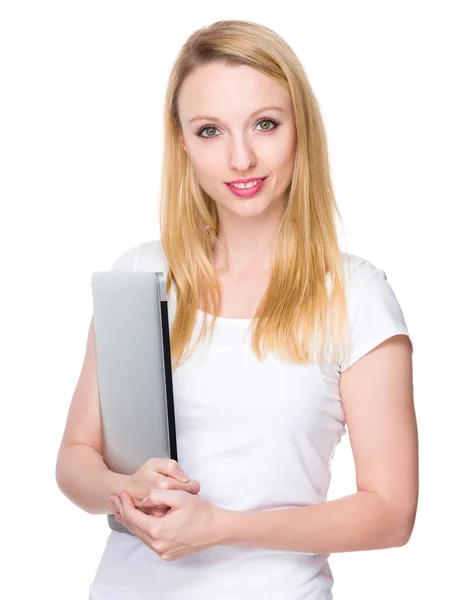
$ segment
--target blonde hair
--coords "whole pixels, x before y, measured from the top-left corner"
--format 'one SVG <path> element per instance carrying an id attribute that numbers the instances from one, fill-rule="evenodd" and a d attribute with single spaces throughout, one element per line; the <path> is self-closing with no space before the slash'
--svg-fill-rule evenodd
<path id="1" fill-rule="evenodd" d="M 336 216 L 342 221 L 333 192 L 324 124 L 317 101 L 300 61 L 284 39 L 268 27 L 248 21 L 224 20 L 195 31 L 181 48 L 170 74 L 165 98 L 164 115 L 164 147 L 160 199 L 160 227 L 162 244 L 169 266 L 166 283 L 168 294 L 173 284 L 177 301 L 175 318 L 170 332 L 172 361 L 174 369 L 193 352 L 195 347 L 208 331 L 207 319 L 203 320 L 202 328 L 194 346 L 185 358 L 185 353 L 190 344 L 201 297 L 210 298 L 213 315 L 210 336 L 221 309 L 221 290 L 211 260 L 218 244 L 218 221 L 216 203 L 198 184 L 189 159 L 180 142 L 181 125 L 178 112 L 178 99 L 184 80 L 199 67 L 212 63 L 218 63 L 228 66 L 247 65 L 269 76 L 290 92 L 296 123 L 296 154 L 292 181 L 287 191 L 287 206 L 277 232 L 270 283 L 253 320 L 252 350 L 261 362 L 269 348 L 283 359 L 302 364 L 324 359 L 332 331 L 332 362 L 336 361 L 341 348 L 347 343 L 349 332 L 341 254 L 334 220 Z M 315 355 L 310 352 L 319 334 L 320 338 Z M 329 278 L 331 296 L 326 284 L 326 273 Z"/>

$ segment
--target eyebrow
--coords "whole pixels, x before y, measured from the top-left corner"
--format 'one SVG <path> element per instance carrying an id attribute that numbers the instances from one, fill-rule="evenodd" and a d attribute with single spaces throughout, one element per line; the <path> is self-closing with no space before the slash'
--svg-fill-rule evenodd
<path id="1" fill-rule="evenodd" d="M 251 113 L 250 117 L 254 116 L 257 114 L 266 110 L 274 110 L 282 112 L 286 112 L 283 108 L 275 106 L 266 106 L 268 107 L 263 107 Z M 222 122 L 219 118 L 211 116 L 203 115 L 198 115 L 189 120 L 189 124 L 195 121 L 204 119 L 207 120 Z"/>

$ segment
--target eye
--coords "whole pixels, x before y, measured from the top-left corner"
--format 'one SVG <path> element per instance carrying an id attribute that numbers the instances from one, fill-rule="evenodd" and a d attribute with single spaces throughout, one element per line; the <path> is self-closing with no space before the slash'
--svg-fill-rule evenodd
<path id="1" fill-rule="evenodd" d="M 207 125 L 199 129 L 199 131 L 195 134 L 203 139 L 211 139 L 219 136 L 216 135 L 210 135 L 202 136 L 201 134 L 205 131 L 210 132 L 210 130 L 216 130 L 217 128 L 211 125 Z M 271 123 L 274 125 L 270 130 L 269 127 L 259 130 L 263 133 L 267 133 L 272 131 L 278 127 L 280 123 L 278 123 L 272 119 L 263 118 L 256 124 L 267 123 Z"/>
<path id="2" fill-rule="evenodd" d="M 272 129 L 267 128 L 261 131 L 265 132 L 270 131 L 277 128 L 278 124 L 274 120 L 270 119 L 263 119 L 259 121 L 258 124 L 265 122 L 266 123 L 273 123 L 274 127 L 272 127 Z"/>
<path id="3" fill-rule="evenodd" d="M 209 139 L 211 137 L 218 137 L 216 136 L 212 136 L 206 135 L 208 136 L 202 136 L 201 134 L 202 132 L 207 130 L 209 133 L 211 129 L 212 130 L 217 129 L 216 127 L 209 125 L 211 126 L 206 126 L 202 128 L 197 132 L 197 136 L 205 139 Z"/>

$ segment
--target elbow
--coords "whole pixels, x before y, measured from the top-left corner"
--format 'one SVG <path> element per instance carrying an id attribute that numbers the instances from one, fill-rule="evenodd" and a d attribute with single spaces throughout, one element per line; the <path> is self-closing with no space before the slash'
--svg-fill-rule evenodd
<path id="1" fill-rule="evenodd" d="M 58 487 L 62 492 L 61 486 L 61 482 L 62 478 L 61 476 L 62 474 L 61 465 L 61 452 L 59 452 L 57 458 L 55 468 L 55 480 Z"/>
<path id="2" fill-rule="evenodd" d="M 414 525 L 414 521 L 409 521 L 406 525 L 400 528 L 398 538 L 398 542 L 397 547 L 401 547 L 407 544 L 411 537 L 413 531 Z"/>
<path id="3" fill-rule="evenodd" d="M 402 547 L 408 543 L 413 532 L 416 516 L 416 505 L 410 508 L 408 504 L 405 507 L 395 501 L 390 502 L 381 497 L 384 503 L 385 508 L 382 514 L 382 518 L 385 523 L 382 531 L 386 531 L 386 547 Z"/>
<path id="4" fill-rule="evenodd" d="M 405 515 L 405 517 L 399 519 L 399 524 L 396 528 L 395 542 L 394 547 L 400 547 L 405 546 L 409 541 L 412 535 L 414 527 L 416 515 L 416 511 L 414 511 L 409 515 Z"/>
<path id="5" fill-rule="evenodd" d="M 56 484 L 60 492 L 67 498 L 71 500 L 69 493 L 71 479 L 65 458 L 64 454 L 66 449 L 66 447 L 62 445 L 58 453 L 56 461 L 55 470 L 55 478 Z"/>
<path id="6" fill-rule="evenodd" d="M 55 479 L 58 490 L 67 498 L 70 500 L 70 497 L 68 493 L 68 489 L 67 478 L 65 475 L 64 468 L 63 470 L 61 462 L 58 458 L 55 469 Z"/>
<path id="7" fill-rule="evenodd" d="M 61 444 L 57 454 L 55 469 L 55 480 L 58 487 L 60 491 L 64 493 L 63 487 L 64 475 L 65 470 L 63 467 L 63 457 L 65 449 L 64 444 Z"/>

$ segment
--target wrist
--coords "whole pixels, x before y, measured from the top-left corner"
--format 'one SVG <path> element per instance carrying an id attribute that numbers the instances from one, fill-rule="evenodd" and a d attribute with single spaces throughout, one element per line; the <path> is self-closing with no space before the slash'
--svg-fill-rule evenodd
<path id="1" fill-rule="evenodd" d="M 216 545 L 226 546 L 227 545 L 234 545 L 239 543 L 237 532 L 243 525 L 242 520 L 245 514 L 238 511 L 220 508 L 217 513 L 215 530 L 216 534 Z"/>
<path id="2" fill-rule="evenodd" d="M 130 476 L 118 473 L 108 470 L 106 474 L 106 480 L 105 478 L 106 488 L 106 501 L 108 509 L 108 514 L 115 514 L 115 511 L 113 505 L 108 499 L 113 495 L 119 496 L 120 492 L 124 490 L 130 491 Z"/>

